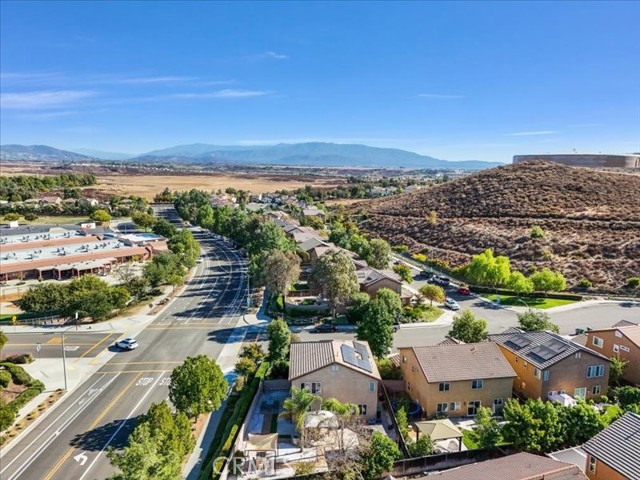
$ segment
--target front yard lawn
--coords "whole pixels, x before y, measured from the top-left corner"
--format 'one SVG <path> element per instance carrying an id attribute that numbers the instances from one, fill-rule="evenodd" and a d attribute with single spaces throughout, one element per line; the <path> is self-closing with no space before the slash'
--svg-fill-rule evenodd
<path id="1" fill-rule="evenodd" d="M 439 318 L 444 312 L 442 309 L 435 306 L 431 306 L 426 304 L 421 304 L 419 305 L 403 307 L 403 323 L 432 322 Z"/>
<path id="2" fill-rule="evenodd" d="M 573 300 L 550 298 L 521 298 L 514 296 L 500 295 L 500 304 L 510 306 L 520 306 L 524 307 L 526 305 L 533 308 L 546 309 L 575 303 L 578 300 Z M 488 294 L 484 297 L 495 302 L 497 297 L 497 294 Z"/>

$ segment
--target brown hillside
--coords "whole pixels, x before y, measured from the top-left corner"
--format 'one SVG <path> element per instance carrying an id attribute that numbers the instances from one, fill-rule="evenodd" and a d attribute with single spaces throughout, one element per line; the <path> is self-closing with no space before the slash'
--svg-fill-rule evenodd
<path id="1" fill-rule="evenodd" d="M 589 278 L 598 290 L 619 290 L 629 277 L 640 275 L 640 175 L 612 173 L 543 162 L 526 162 L 492 169 L 414 193 L 360 203 L 351 207 L 351 213 L 367 213 L 360 227 L 374 236 L 384 237 L 393 245 L 406 244 L 415 252 L 430 247 L 430 257 L 447 260 L 453 265 L 464 264 L 474 254 L 487 248 L 493 248 L 497 254 L 509 256 L 515 268 L 527 273 L 531 266 L 560 269 L 572 286 L 582 278 Z M 547 234 L 541 239 L 530 239 L 530 230 L 537 224 Z M 426 217 L 432 209 L 437 212 L 437 225 L 430 225 Z"/>

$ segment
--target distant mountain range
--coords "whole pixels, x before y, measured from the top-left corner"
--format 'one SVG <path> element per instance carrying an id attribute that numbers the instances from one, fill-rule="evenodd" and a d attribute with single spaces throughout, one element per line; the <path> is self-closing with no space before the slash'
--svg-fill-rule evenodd
<path id="1" fill-rule="evenodd" d="M 138 156 L 126 154 L 83 149 L 79 149 L 73 152 L 42 146 L 0 145 L 0 159 L 9 161 L 28 160 L 76 161 L 80 160 L 125 160 L 129 162 L 191 164 L 269 164 L 329 167 L 342 166 L 386 168 L 439 169 L 458 169 L 479 170 L 502 165 L 502 163 L 472 160 L 464 161 L 447 161 L 399 149 L 373 147 L 362 145 L 312 142 L 314 143 L 282 144 L 266 146 L 223 146 L 203 144 L 180 145 L 165 149 L 152 151 Z"/>

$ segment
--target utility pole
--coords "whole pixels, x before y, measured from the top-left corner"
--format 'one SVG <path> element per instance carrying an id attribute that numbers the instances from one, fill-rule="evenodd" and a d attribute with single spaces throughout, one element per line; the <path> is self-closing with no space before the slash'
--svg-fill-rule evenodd
<path id="1" fill-rule="evenodd" d="M 64 382 L 64 387 L 65 393 L 68 389 L 67 379 L 66 366 L 66 355 L 65 351 L 64 334 L 66 332 L 61 332 L 61 336 L 62 342 L 61 341 L 62 349 L 63 368 Z"/>

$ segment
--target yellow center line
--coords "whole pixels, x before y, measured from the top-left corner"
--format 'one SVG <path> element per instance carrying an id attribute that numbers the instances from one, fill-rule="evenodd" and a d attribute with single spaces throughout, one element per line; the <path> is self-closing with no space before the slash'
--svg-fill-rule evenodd
<path id="1" fill-rule="evenodd" d="M 141 376 L 142 372 L 135 377 L 127 385 L 109 404 L 106 408 L 91 425 L 86 431 L 88 432 L 96 427 L 97 425 L 112 408 L 137 380 Z M 50 480 L 53 475 L 57 472 L 64 463 L 72 454 L 76 448 L 71 446 L 68 450 L 56 465 L 52 469 L 43 480 Z"/>
<path id="2" fill-rule="evenodd" d="M 82 358 L 86 356 L 101 344 L 114 335 L 113 333 L 107 335 L 101 340 L 97 343 L 93 344 L 93 347 L 90 348 L 82 354 L 79 358 L 74 361 L 74 365 L 76 363 Z"/>
<path id="3" fill-rule="evenodd" d="M 137 374 L 148 373 L 166 372 L 169 370 L 163 369 L 164 370 L 154 369 L 149 369 L 145 370 L 136 370 L 114 371 L 107 371 L 101 370 L 96 372 L 96 374 L 120 374 L 120 373 L 124 374 L 139 373 Z"/>

